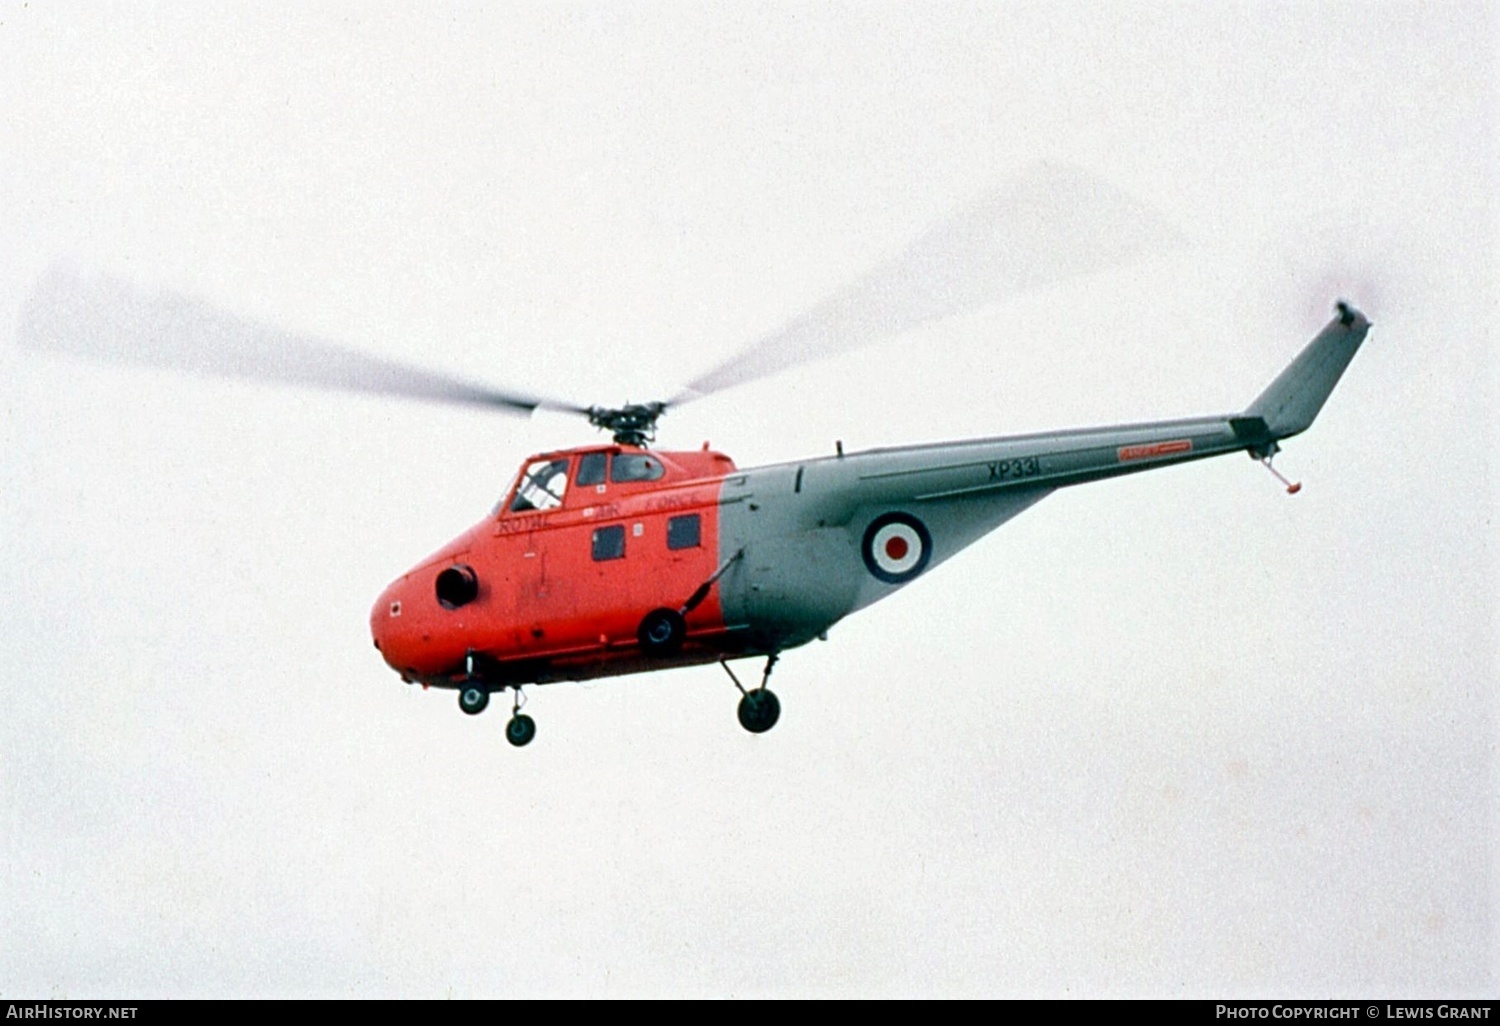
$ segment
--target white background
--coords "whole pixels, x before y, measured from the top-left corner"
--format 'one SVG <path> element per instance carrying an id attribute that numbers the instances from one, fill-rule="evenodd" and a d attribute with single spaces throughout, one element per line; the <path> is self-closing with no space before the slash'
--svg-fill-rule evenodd
<path id="1" fill-rule="evenodd" d="M 0 995 L 1494 995 L 1496 984 L 1495 222 L 1496 16 L 1491 5 L 871 4 L 520 6 L 5 4 L 0 15 L 0 673 Z M 658 398 L 817 301 L 962 203 L 1040 157 L 1088 168 L 1166 214 L 1188 242 L 1146 262 L 950 320 L 675 410 L 662 423 L 665 447 L 713 443 L 746 465 L 873 445 L 1239 410 L 1348 296 L 1377 324 L 1322 417 L 1277 463 L 1306 486 L 1294 499 L 1239 455 L 1061 493 L 777 668 L 782 723 L 760 738 L 737 727 L 734 690 L 716 667 L 532 691 L 537 742 L 518 751 L 503 742 L 504 708 L 465 718 L 450 694 L 402 686 L 369 644 L 367 611 L 386 581 L 484 514 L 528 452 L 593 440 L 591 428 L 556 415 L 520 418 L 34 357 L 8 341 L 32 286 L 58 260 L 422 366 L 595 403 Z"/>

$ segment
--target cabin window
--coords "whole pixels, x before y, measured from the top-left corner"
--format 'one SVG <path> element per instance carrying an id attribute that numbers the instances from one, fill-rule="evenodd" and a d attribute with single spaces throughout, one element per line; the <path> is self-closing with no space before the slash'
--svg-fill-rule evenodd
<path id="1" fill-rule="evenodd" d="M 664 474 L 664 466 L 657 458 L 648 455 L 632 453 L 616 453 L 613 458 L 611 469 L 611 480 L 616 483 L 647 481 L 659 480 Z"/>
<path id="2" fill-rule="evenodd" d="M 555 509 L 561 505 L 567 485 L 568 459 L 563 458 L 550 460 L 538 460 L 528 465 L 524 471 L 511 507 L 512 512 Z"/>
<path id="3" fill-rule="evenodd" d="M 701 533 L 701 518 L 699 514 L 688 515 L 669 518 L 667 529 L 667 543 L 669 549 L 674 550 L 700 547 Z"/>
<path id="4" fill-rule="evenodd" d="M 607 454 L 603 452 L 588 453 L 581 458 L 575 481 L 578 486 L 592 486 L 604 483 L 606 476 Z"/>
<path id="5" fill-rule="evenodd" d="M 592 557 L 594 561 L 604 561 L 623 558 L 625 553 L 625 530 L 623 525 L 611 525 L 593 530 L 592 541 Z"/>

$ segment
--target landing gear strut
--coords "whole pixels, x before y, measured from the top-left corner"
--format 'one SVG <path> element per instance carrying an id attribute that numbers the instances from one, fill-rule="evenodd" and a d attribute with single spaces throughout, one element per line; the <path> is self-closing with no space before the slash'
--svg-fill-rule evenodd
<path id="1" fill-rule="evenodd" d="M 476 715 L 484 711 L 490 700 L 489 688 L 484 687 L 474 672 L 474 654 L 471 648 L 466 654 L 465 663 L 466 680 L 459 691 L 459 704 L 462 711 L 469 715 Z"/>
<path id="2" fill-rule="evenodd" d="M 780 713 L 780 703 L 776 695 L 767 688 L 766 684 L 779 657 L 775 652 L 768 656 L 760 686 L 752 690 L 745 689 L 726 662 L 721 659 L 720 663 L 742 695 L 737 712 L 741 727 L 752 733 L 759 734 L 768 731 L 777 723 Z"/>
<path id="3" fill-rule="evenodd" d="M 516 686 L 512 718 L 508 722 L 506 728 L 506 740 L 515 747 L 524 747 L 532 741 L 536 733 L 536 724 L 530 716 L 519 712 L 524 700 L 520 687 Z"/>

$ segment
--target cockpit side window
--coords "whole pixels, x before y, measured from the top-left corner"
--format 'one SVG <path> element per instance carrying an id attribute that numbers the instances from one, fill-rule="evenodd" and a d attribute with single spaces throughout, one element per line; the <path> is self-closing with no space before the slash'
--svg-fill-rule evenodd
<path id="1" fill-rule="evenodd" d="M 664 474 L 664 466 L 657 458 L 648 455 L 632 453 L 616 453 L 613 458 L 611 469 L 611 481 L 617 483 L 659 480 Z"/>
<path id="2" fill-rule="evenodd" d="M 528 465 L 523 473 L 510 508 L 511 512 L 542 511 L 558 508 L 561 504 L 567 488 L 568 460 L 563 458 L 548 460 L 538 460 Z"/>
<path id="3" fill-rule="evenodd" d="M 604 484 L 606 473 L 607 453 L 601 452 L 595 452 L 584 455 L 580 461 L 575 482 L 579 487 Z"/>

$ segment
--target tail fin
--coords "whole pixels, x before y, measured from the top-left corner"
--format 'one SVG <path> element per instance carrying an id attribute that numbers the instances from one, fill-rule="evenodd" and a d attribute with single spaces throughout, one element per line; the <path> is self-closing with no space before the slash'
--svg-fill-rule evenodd
<path id="1" fill-rule="evenodd" d="M 1244 417 L 1263 419 L 1273 440 L 1300 434 L 1310 426 L 1366 336 L 1371 325 L 1364 315 L 1343 301 L 1338 301 L 1337 315 L 1254 401 L 1244 412 Z"/>

